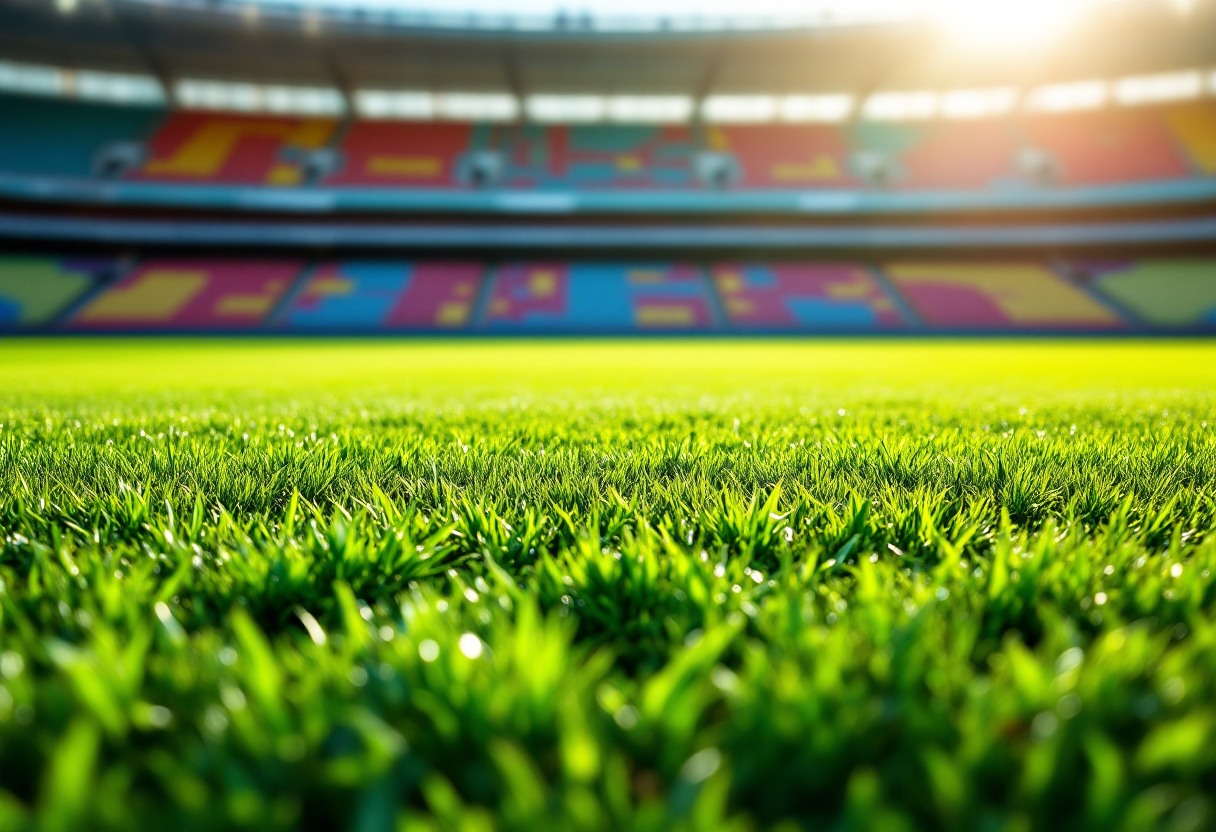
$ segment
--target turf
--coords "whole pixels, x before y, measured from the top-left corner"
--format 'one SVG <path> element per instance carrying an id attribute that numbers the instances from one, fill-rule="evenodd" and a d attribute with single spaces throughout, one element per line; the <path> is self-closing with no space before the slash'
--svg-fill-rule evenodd
<path id="1" fill-rule="evenodd" d="M 1199 342 L 792 342 L 466 343 L 36 340 L 0 344 L 0 829 L 604 830 L 1202 830 L 1216 825 L 1216 344 Z"/>

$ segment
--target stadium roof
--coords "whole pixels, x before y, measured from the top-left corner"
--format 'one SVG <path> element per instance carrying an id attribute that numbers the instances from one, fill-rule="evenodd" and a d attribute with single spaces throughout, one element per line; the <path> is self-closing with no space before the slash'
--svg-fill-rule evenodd
<path id="1" fill-rule="evenodd" d="M 643 32 L 611 32 L 581 25 L 535 29 L 441 27 L 387 18 L 360 5 L 339 16 L 329 7 L 208 0 L 0 0 L 0 56 L 10 60 L 153 74 L 168 88 L 182 77 L 335 87 L 350 95 L 359 89 L 504 92 L 520 97 L 541 93 L 662 94 L 703 97 L 713 94 L 849 93 L 860 97 L 876 91 L 1014 85 L 1025 89 L 1046 82 L 1100 78 L 1216 65 L 1216 1 L 1194 0 L 1195 6 L 1160 0 L 1107 0 L 1053 38 L 1002 49 L 929 20 L 753 31 L 655 29 Z M 1032 7 L 1047 0 L 1023 0 Z"/>
<path id="2" fill-rule="evenodd" d="M 1069 11 L 1124 2 L 1129 0 L 988 0 L 978 3 L 967 0 L 753 0 L 743 5 L 734 0 L 581 0 L 574 3 L 551 0 L 169 0 L 173 5 L 214 10 L 226 9 L 241 13 L 252 4 L 277 15 L 311 15 L 331 21 L 374 20 L 380 25 L 440 29 L 625 33 L 633 32 L 746 31 L 828 28 L 893 23 L 958 16 L 963 9 L 984 9 L 986 16 L 1016 17 L 1039 24 L 1063 10 Z M 164 5 L 167 0 L 130 0 Z"/>

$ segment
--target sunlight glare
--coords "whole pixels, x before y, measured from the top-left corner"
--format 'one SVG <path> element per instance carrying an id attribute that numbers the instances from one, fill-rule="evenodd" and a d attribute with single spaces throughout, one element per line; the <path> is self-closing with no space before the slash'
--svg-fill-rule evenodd
<path id="1" fill-rule="evenodd" d="M 939 5 L 939 17 L 951 32 L 969 44 L 981 47 L 1021 47 L 1039 44 L 1057 38 L 1075 24 L 1083 11 L 1097 0 L 943 0 Z"/>

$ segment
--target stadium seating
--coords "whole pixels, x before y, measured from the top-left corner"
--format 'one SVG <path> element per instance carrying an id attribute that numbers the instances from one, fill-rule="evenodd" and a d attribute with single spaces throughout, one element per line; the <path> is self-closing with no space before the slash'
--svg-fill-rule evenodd
<path id="1" fill-rule="evenodd" d="M 694 145 L 691 131 L 684 127 L 604 125 L 589 125 L 552 128 L 548 131 L 553 173 L 561 180 L 579 188 L 684 187 L 693 184 L 692 163 Z"/>
<path id="2" fill-rule="evenodd" d="M 211 331 L 249 330 L 258 327 L 270 315 L 301 271 L 301 263 L 280 261 L 151 261 L 140 266 L 101 292 L 76 313 L 69 323 L 70 328 L 80 330 L 132 330 Z"/>
<path id="3" fill-rule="evenodd" d="M 113 266 L 109 261 L 19 256 L 0 257 L 0 330 L 30 329 L 47 326 L 84 295 Z"/>
<path id="4" fill-rule="evenodd" d="M 486 185 L 507 190 L 687 191 L 708 185 L 735 193 L 828 189 L 861 191 L 1010 193 L 1029 184 L 1060 188 L 1111 185 L 1169 185 L 1216 175 L 1216 104 L 1208 102 L 1066 114 L 1022 115 L 1007 119 L 894 123 L 859 120 L 847 125 L 556 125 L 353 120 L 340 127 L 336 119 L 163 110 L 4 95 L 0 97 L 0 173 L 72 179 L 118 176 L 130 182 L 288 187 L 314 185 L 343 189 L 455 190 Z M 118 150 L 119 164 L 99 170 L 99 159 Z M 723 164 L 722 176 L 707 176 L 705 167 Z"/>
<path id="5" fill-rule="evenodd" d="M 285 186 L 302 184 L 306 180 L 300 153 L 326 147 L 338 124 L 334 120 L 180 112 L 173 115 L 151 138 L 149 160 L 132 178 L 164 181 Z"/>
<path id="6" fill-rule="evenodd" d="M 739 166 L 739 178 L 735 185 L 744 188 L 814 188 L 854 186 L 860 183 L 849 172 L 849 150 L 845 135 L 835 127 L 790 125 L 722 125 L 708 127 L 705 131 L 705 144 L 708 150 L 731 155 Z"/>
<path id="7" fill-rule="evenodd" d="M 327 184 L 359 186 L 433 187 L 444 188 L 457 186 L 457 162 L 468 147 L 472 130 L 471 125 L 455 123 L 420 123 L 381 121 L 361 121 L 353 124 L 339 145 L 343 160 L 339 171 L 325 180 Z"/>
<path id="8" fill-rule="evenodd" d="M 1216 174 L 1216 105 L 1201 103 L 1168 108 L 1164 112 L 1165 122 L 1180 145 L 1185 149 L 1196 171 L 1202 174 L 1211 175 Z"/>
<path id="9" fill-rule="evenodd" d="M 89 177 L 94 175 L 97 156 L 102 149 L 115 142 L 145 139 L 164 114 L 158 109 L 110 106 L 28 97 L 1 95 L 0 100 L 0 171 L 28 175 L 49 175 L 65 177 Z"/>
<path id="10" fill-rule="evenodd" d="M 1146 260 L 1118 262 L 1083 262 L 1071 264 L 1071 269 L 1078 279 L 1087 281 L 1099 292 L 1148 326 L 1164 328 L 1216 328 L 1216 258 L 1196 259 Z"/>
<path id="11" fill-rule="evenodd" d="M 850 130 L 851 145 L 856 153 L 889 160 L 894 166 L 888 185 L 906 190 L 925 189 L 986 189 L 1013 179 L 1016 141 L 1007 124 L 1000 121 L 984 121 L 922 125 L 861 122 Z"/>
<path id="12" fill-rule="evenodd" d="M 1149 110 L 1060 115 L 1042 115 L 1026 118 L 1020 123 L 1024 145 L 1048 154 L 1058 165 L 1056 184 L 1084 186 L 1182 179 L 1190 175 L 1190 168 L 1174 137 L 1156 110 Z"/>
<path id="13" fill-rule="evenodd" d="M 809 263 L 781 263 L 777 264 L 717 265 L 710 270 L 727 320 L 732 328 L 754 330 L 875 330 L 900 328 L 906 323 L 895 302 L 884 291 L 866 267 L 853 264 Z"/>
<path id="14" fill-rule="evenodd" d="M 1124 326 L 1124 321 L 1114 310 L 1058 275 L 1046 265 L 1028 262 L 902 262 L 887 264 L 883 269 L 891 283 L 909 303 L 924 324 L 932 328 L 956 330 L 1076 330 L 1115 329 Z"/>
<path id="15" fill-rule="evenodd" d="M 470 324 L 484 273 L 482 265 L 467 263 L 429 263 L 351 262 L 324 264 L 314 271 L 274 323 L 276 328 L 315 331 L 350 331 L 453 330 L 467 328 Z"/>
<path id="16" fill-rule="evenodd" d="M 469 136 L 468 149 L 471 153 L 488 152 L 500 154 L 503 162 L 500 184 L 515 188 L 565 187 L 578 189 L 679 188 L 693 184 L 692 159 L 696 148 L 691 130 L 681 126 L 625 125 L 584 125 L 562 126 L 518 125 L 483 125 L 474 128 Z"/>
<path id="17" fill-rule="evenodd" d="M 492 269 L 473 262 L 356 260 L 308 265 L 293 260 L 149 260 L 127 269 L 111 259 L 0 256 L 0 331 L 194 332 L 403 333 L 465 332 L 570 333 L 707 332 L 867 333 L 930 330 L 948 332 L 1210 331 L 1216 328 L 1216 258 L 1079 260 L 1055 267 L 1042 261 L 957 259 L 890 262 L 880 267 L 850 262 L 745 262 L 708 265 L 595 262 L 510 263 Z"/>
<path id="18" fill-rule="evenodd" d="M 536 331 L 621 332 L 641 330 L 656 331 L 704 331 L 715 327 L 711 286 L 699 269 L 684 265 L 573 264 L 513 264 L 502 267 L 491 278 L 487 304 L 480 322 L 482 328 L 495 331 Z"/>

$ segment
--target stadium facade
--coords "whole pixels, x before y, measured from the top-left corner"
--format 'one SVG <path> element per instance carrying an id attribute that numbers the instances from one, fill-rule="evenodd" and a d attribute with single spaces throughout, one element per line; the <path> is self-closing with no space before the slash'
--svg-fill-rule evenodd
<path id="1" fill-rule="evenodd" d="M 1216 323 L 1216 8 L 1135 0 L 1106 5 L 1067 37 L 1031 50 L 985 49 L 917 21 L 790 21 L 732 29 L 708 22 L 659 21 L 646 29 L 575 17 L 541 21 L 433 18 L 312 6 L 3 0 L 0 14 L 0 327 L 12 332 L 632 333 L 1209 332 Z"/>

